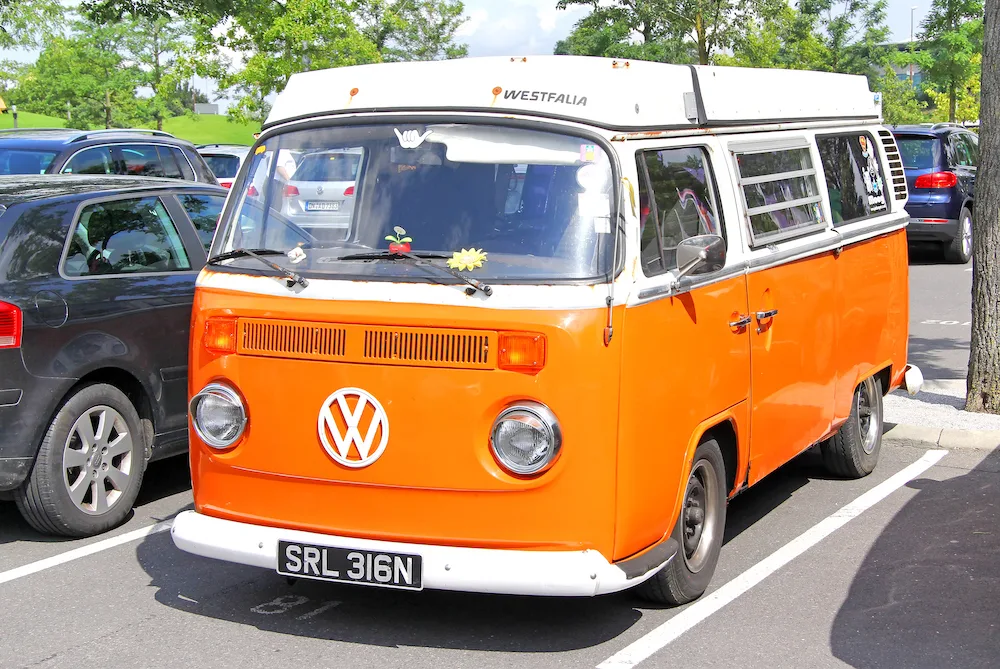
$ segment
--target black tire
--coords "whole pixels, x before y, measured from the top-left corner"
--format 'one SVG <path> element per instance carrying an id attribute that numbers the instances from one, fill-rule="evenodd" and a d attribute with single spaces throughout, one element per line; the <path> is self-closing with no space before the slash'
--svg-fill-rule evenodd
<path id="1" fill-rule="evenodd" d="M 653 602 L 671 605 L 681 605 L 696 599 L 704 593 L 713 577 L 721 550 L 725 526 L 727 496 L 725 468 L 721 450 L 713 438 L 702 443 L 695 452 L 681 510 L 671 536 L 679 543 L 678 554 L 657 574 L 639 586 L 638 594 Z M 704 514 L 699 532 L 685 522 L 696 509 L 701 509 Z"/>
<path id="2" fill-rule="evenodd" d="M 875 469 L 879 457 L 883 427 L 882 384 L 878 377 L 869 377 L 855 389 L 850 416 L 834 436 L 821 444 L 822 457 L 826 468 L 833 474 L 847 478 L 861 478 L 868 475 Z"/>
<path id="3" fill-rule="evenodd" d="M 972 259 L 972 246 L 971 242 L 972 228 L 972 212 L 968 209 L 963 207 L 959 220 L 958 230 L 954 239 L 950 242 L 944 244 L 944 257 L 947 262 L 958 264 L 966 264 Z M 969 242 L 966 246 L 965 233 L 967 229 L 969 236 Z"/>
<path id="4" fill-rule="evenodd" d="M 139 491 L 147 463 L 144 431 L 135 407 L 121 391 L 111 385 L 95 384 L 79 389 L 59 408 L 44 437 L 30 476 L 15 493 L 15 502 L 25 520 L 38 532 L 78 537 L 100 534 L 122 523 L 129 515 Z M 85 430 L 85 420 L 94 436 L 94 445 L 88 447 L 76 427 Z M 69 480 L 71 476 L 84 495 L 77 503 L 71 495 Z M 65 466 L 78 459 L 83 461 L 80 466 Z M 122 482 L 120 490 L 111 476 Z"/>

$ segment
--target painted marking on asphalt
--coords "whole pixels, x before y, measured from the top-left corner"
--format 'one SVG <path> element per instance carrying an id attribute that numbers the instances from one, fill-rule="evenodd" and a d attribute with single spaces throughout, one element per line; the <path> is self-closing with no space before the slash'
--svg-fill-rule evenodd
<path id="1" fill-rule="evenodd" d="M 929 450 L 921 458 L 843 507 L 712 593 L 697 601 L 647 634 L 598 665 L 598 669 L 616 669 L 634 667 L 743 594 L 844 525 L 931 467 L 947 454 L 947 450 Z"/>
<path id="2" fill-rule="evenodd" d="M 168 530 L 172 524 L 173 520 L 169 520 L 106 539 L 47 558 L 12 569 L 0 573 L 0 584 L 8 582 L 57 566 L 125 544 Z"/>

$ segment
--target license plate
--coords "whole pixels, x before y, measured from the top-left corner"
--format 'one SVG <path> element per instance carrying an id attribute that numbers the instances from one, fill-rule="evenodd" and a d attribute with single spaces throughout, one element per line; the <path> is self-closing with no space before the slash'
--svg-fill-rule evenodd
<path id="1" fill-rule="evenodd" d="M 279 541 L 277 572 L 284 575 L 322 580 L 363 584 L 385 587 L 422 590 L 421 556 L 304 544 L 295 542 Z"/>
<path id="2" fill-rule="evenodd" d="M 341 201 L 306 201 L 306 211 L 337 211 L 340 209 Z"/>

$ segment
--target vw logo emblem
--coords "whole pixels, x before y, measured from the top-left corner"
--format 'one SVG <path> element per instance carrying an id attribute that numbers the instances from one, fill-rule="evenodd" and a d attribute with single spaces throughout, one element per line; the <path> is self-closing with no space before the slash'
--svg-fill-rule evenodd
<path id="1" fill-rule="evenodd" d="M 325 191 L 324 190 L 323 186 L 319 185 L 321 186 L 317 186 L 316 192 L 318 193 L 316 194 L 321 194 Z"/>
<path id="2" fill-rule="evenodd" d="M 389 435 L 389 426 L 387 416 L 381 404 L 370 393 L 358 388 L 343 388 L 336 391 L 325 400 L 320 410 L 318 421 L 319 437 L 326 452 L 337 462 L 347 467 L 358 468 L 369 466 L 377 460 L 385 450 Z"/>

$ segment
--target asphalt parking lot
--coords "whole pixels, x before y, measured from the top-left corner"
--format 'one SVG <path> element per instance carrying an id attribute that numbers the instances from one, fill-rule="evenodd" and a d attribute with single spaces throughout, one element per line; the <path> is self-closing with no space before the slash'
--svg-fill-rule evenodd
<path id="1" fill-rule="evenodd" d="M 993 667 L 998 659 L 1000 582 L 995 557 L 1000 551 L 1000 453 L 956 451 L 942 455 L 906 443 L 886 443 L 877 472 L 859 482 L 828 478 L 812 450 L 730 504 L 725 548 L 711 588 L 699 602 L 677 609 L 654 608 L 629 593 L 579 600 L 486 596 L 428 591 L 415 593 L 300 581 L 292 585 L 275 573 L 208 560 L 177 551 L 166 531 L 112 545 L 191 506 L 184 459 L 154 464 L 133 519 L 109 535 L 81 541 L 48 540 L 35 534 L 18 517 L 12 503 L 0 503 L 0 599 L 3 615 L 0 650 L 1 667 L 143 666 L 252 667 L 595 667 L 632 666 L 652 650 L 642 667 Z M 874 489 L 881 498 L 855 516 L 861 496 Z"/>
<path id="2" fill-rule="evenodd" d="M 0 502 L 0 667 L 311 667 L 457 667 L 735 667 L 994 667 L 1000 665 L 1000 496 L 1000 451 L 930 451 L 915 442 L 885 442 L 881 462 L 871 477 L 855 482 L 828 477 L 815 451 L 809 451 L 730 503 L 725 546 L 712 586 L 700 601 L 674 610 L 652 606 L 629 593 L 580 600 L 487 596 L 427 591 L 415 593 L 303 581 L 290 584 L 276 573 L 199 558 L 176 550 L 166 529 L 171 517 L 192 505 L 187 463 L 183 457 L 151 465 L 133 518 L 111 533 L 84 541 L 40 537 L 23 522 L 12 502 Z M 911 266 L 913 337 L 928 343 L 911 349 L 931 378 L 952 378 L 965 362 L 968 337 L 960 301 L 971 277 L 964 267 L 919 264 Z M 942 326 L 925 320 L 960 321 Z"/>

